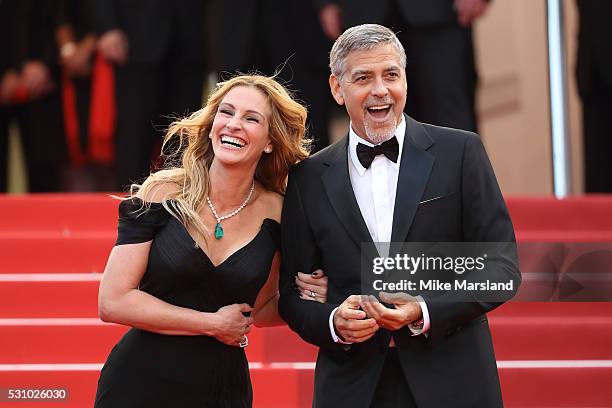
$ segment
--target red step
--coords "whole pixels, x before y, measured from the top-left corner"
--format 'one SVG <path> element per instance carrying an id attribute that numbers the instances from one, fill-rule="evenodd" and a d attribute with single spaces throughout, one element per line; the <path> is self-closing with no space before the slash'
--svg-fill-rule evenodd
<path id="1" fill-rule="evenodd" d="M 52 324 L 45 325 L 43 321 L 36 321 L 28 325 L 22 325 L 20 321 L 14 320 L 7 324 L 7 320 L 2 319 L 0 323 L 0 363 L 6 364 L 53 363 L 103 363 L 113 347 L 127 330 L 125 326 L 104 323 L 95 319 L 83 319 L 79 320 L 61 319 L 48 320 Z M 246 351 L 250 361 L 265 361 L 272 357 L 273 350 L 279 346 L 265 340 L 263 332 L 255 328 L 249 335 L 249 345 Z M 296 344 L 295 338 L 290 335 L 287 338 L 289 344 Z M 69 324 L 72 322 L 80 323 L 80 325 Z"/>
<path id="2" fill-rule="evenodd" d="M 116 225 L 118 201 L 112 198 L 107 193 L 91 194 L 71 194 L 60 194 L 0 195 L 0 214 L 12 215 L 0 221 L 0 229 L 21 231 L 26 230 L 91 230 L 114 229 Z M 560 200 L 549 197 L 531 197 L 507 196 L 506 201 L 516 230 L 530 230 L 551 231 L 566 230 L 570 231 L 603 230 L 612 231 L 612 198 L 608 195 L 589 195 Z"/>
<path id="3" fill-rule="evenodd" d="M 577 318 L 569 317 L 543 318 L 537 317 L 513 318 L 496 318 L 492 316 L 489 320 L 493 338 L 496 356 L 498 360 L 559 359 L 612 359 L 612 316 L 606 317 L 585 317 Z"/>
<path id="4" fill-rule="evenodd" d="M 97 317 L 97 300 L 100 274 L 82 275 L 80 277 L 93 279 L 89 281 L 3 281 L 8 275 L 0 275 L 0 318 L 31 318 L 54 317 Z M 35 279 L 44 279 L 44 275 L 36 276 Z M 66 278 L 66 274 L 58 278 Z"/>
<path id="5" fill-rule="evenodd" d="M 608 317 L 612 316 L 612 302 L 516 302 L 512 301 L 506 303 L 495 309 L 488 314 L 489 318 L 514 317 L 561 317 L 565 316 L 576 317 Z"/>
<path id="6" fill-rule="evenodd" d="M 595 317 L 577 318 L 571 317 L 545 318 L 531 317 L 517 318 L 491 317 L 491 326 L 497 360 L 529 360 L 612 359 L 612 317 Z M 86 323 L 70 320 L 60 321 L 60 325 L 51 320 L 52 325 L 45 325 L 46 321 L 35 321 L 38 325 L 20 321 L 0 320 L 0 363 L 55 363 L 59 362 L 82 363 L 99 363 L 104 361 L 109 351 L 126 329 L 122 326 L 97 323 L 95 319 L 85 319 Z M 249 334 L 250 344 L 247 350 L 250 361 L 261 362 L 313 362 L 316 357 L 316 348 L 304 342 L 286 327 L 255 329 Z M 15 322 L 28 325 L 8 325 Z M 72 321 L 81 325 L 70 325 Z"/>
<path id="7" fill-rule="evenodd" d="M 103 272 L 107 260 L 116 238 L 116 234 L 109 232 L 104 234 L 92 233 L 82 233 L 63 236 L 59 233 L 50 236 L 35 238 L 28 235 L 8 237 L 4 235 L 0 236 L 0 273 L 80 273 Z"/>
<path id="8" fill-rule="evenodd" d="M 104 362 L 113 345 L 117 342 L 127 329 L 123 326 L 98 322 L 94 319 L 82 319 L 88 321 L 79 325 L 30 325 L 26 326 L 4 325 L 0 326 L 0 362 L 7 364 L 32 363 L 100 363 Z"/>
<path id="9" fill-rule="evenodd" d="M 42 194 L 12 195 L 0 194 L 0 212 L 3 216 L 0 222 L 0 230 L 7 231 L 51 231 L 105 230 L 110 231 L 116 230 L 119 201 L 106 194 Z"/>
<path id="10" fill-rule="evenodd" d="M 551 197 L 506 197 L 506 201 L 515 229 L 519 230 L 560 231 L 558 230 L 577 231 L 593 230 L 598 231 L 612 231 L 612 196 L 603 194 L 601 195 L 590 195 L 559 200 Z"/>
<path id="11" fill-rule="evenodd" d="M 585 407 L 612 407 L 612 395 L 609 391 L 609 386 L 612 379 L 612 367 L 603 368 L 499 368 L 504 402 L 506 408 Z M 259 408 L 311 407 L 314 370 L 278 369 L 265 366 L 261 368 L 251 368 L 251 375 L 254 391 L 254 407 Z M 5 388 L 67 388 L 70 395 L 69 401 L 58 403 L 35 403 L 36 407 L 51 408 L 82 407 L 91 406 L 94 398 L 99 372 L 94 369 L 81 371 L 0 371 L 0 384 Z M 20 408 L 30 405 L 3 403 L 2 408 Z"/>
<path id="12" fill-rule="evenodd" d="M 505 407 L 538 408 L 587 407 L 612 407 L 612 392 L 610 392 L 610 384 L 612 384 L 612 367 L 601 368 L 503 368 L 499 370 Z"/>
<path id="13" fill-rule="evenodd" d="M 97 317 L 97 295 L 101 273 L 87 274 L 37 274 L 33 275 L 21 274 L 0 274 L 0 318 L 76 317 Z M 612 302 L 518 302 L 512 301 L 506 303 L 489 313 L 489 318 L 508 317 L 560 317 L 564 316 L 579 317 L 605 317 L 612 316 Z"/>

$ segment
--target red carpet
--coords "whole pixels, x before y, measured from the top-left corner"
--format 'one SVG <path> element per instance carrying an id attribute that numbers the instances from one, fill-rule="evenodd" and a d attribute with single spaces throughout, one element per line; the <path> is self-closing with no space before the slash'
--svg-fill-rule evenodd
<path id="1" fill-rule="evenodd" d="M 0 402 L 0 407 L 91 407 L 99 370 L 107 354 L 126 328 L 97 320 L 97 286 L 115 237 L 117 202 L 104 194 L 0 197 L 0 300 L 0 388 L 69 388 L 69 401 L 12 404 Z M 612 302 L 539 303 L 511 302 L 489 314 L 506 407 L 612 407 Z M 308 407 L 311 401 L 315 348 L 303 342 L 285 327 L 252 331 L 247 351 L 251 365 L 256 407 Z M 508 202 L 519 240 L 526 242 L 612 242 L 612 197 L 588 197 L 561 201 L 551 199 L 511 198 Z M 528 254 L 520 259 L 526 272 L 537 271 L 541 259 Z"/>

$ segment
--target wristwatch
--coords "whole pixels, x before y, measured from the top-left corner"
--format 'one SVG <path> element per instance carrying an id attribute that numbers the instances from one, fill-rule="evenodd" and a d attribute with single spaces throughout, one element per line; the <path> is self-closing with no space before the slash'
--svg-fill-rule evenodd
<path id="1" fill-rule="evenodd" d="M 421 319 L 420 319 L 409 324 L 409 326 L 412 330 L 417 331 L 418 331 L 422 330 L 424 326 L 424 321 L 422 317 Z"/>

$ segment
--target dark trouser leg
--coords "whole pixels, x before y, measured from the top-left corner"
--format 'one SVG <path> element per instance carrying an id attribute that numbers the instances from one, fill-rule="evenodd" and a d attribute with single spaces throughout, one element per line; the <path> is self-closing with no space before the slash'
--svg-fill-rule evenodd
<path id="1" fill-rule="evenodd" d="M 372 401 L 371 408 L 416 408 L 417 406 L 412 395 L 410 388 L 406 381 L 401 366 L 397 350 L 394 346 L 388 350 L 382 372 Z"/>
<path id="2" fill-rule="evenodd" d="M 40 99 L 36 99 L 19 109 L 18 115 L 28 176 L 28 191 L 33 192 L 58 192 L 61 188 L 61 169 L 67 159 L 67 150 L 63 122 L 62 100 L 60 92 L 56 91 Z"/>
<path id="3" fill-rule="evenodd" d="M 169 58 L 165 70 L 165 87 L 162 91 L 164 96 L 154 123 L 157 134 L 157 142 L 154 147 L 158 153 L 165 133 L 172 121 L 188 116 L 192 113 L 202 108 L 203 102 L 203 91 L 205 72 L 203 64 L 187 61 L 180 62 L 179 56 Z M 172 143 L 166 147 L 165 153 L 168 154 L 173 152 L 176 145 Z M 158 160 L 154 160 L 156 169 L 164 164 Z"/>
<path id="4" fill-rule="evenodd" d="M 407 113 L 416 119 L 428 123 L 472 131 L 476 131 L 477 125 L 475 110 L 475 90 L 477 79 L 471 29 L 457 26 L 446 26 L 442 27 L 404 27 L 398 35 L 406 50 L 407 58 L 407 76 L 408 86 Z"/>
<path id="5" fill-rule="evenodd" d="M 115 68 L 115 78 L 117 119 L 115 143 L 116 181 L 116 189 L 125 190 L 132 182 L 142 182 L 149 174 L 152 155 L 152 148 L 157 134 L 153 127 L 160 104 L 160 89 L 164 87 L 162 71 L 155 65 L 129 65 Z"/>
<path id="6" fill-rule="evenodd" d="M 91 87 L 92 85 L 90 76 L 86 78 L 74 78 L 72 81 L 74 86 L 76 98 L 76 108 L 79 130 L 79 144 L 82 151 L 86 153 L 89 145 L 89 119 L 90 109 Z"/>

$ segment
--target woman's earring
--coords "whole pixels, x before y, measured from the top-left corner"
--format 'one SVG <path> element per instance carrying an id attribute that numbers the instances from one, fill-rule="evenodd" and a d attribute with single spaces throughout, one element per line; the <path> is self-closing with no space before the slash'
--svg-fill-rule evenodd
<path id="1" fill-rule="evenodd" d="M 272 152 L 272 148 L 269 146 L 265 148 L 264 152 L 266 153 L 270 153 Z"/>

